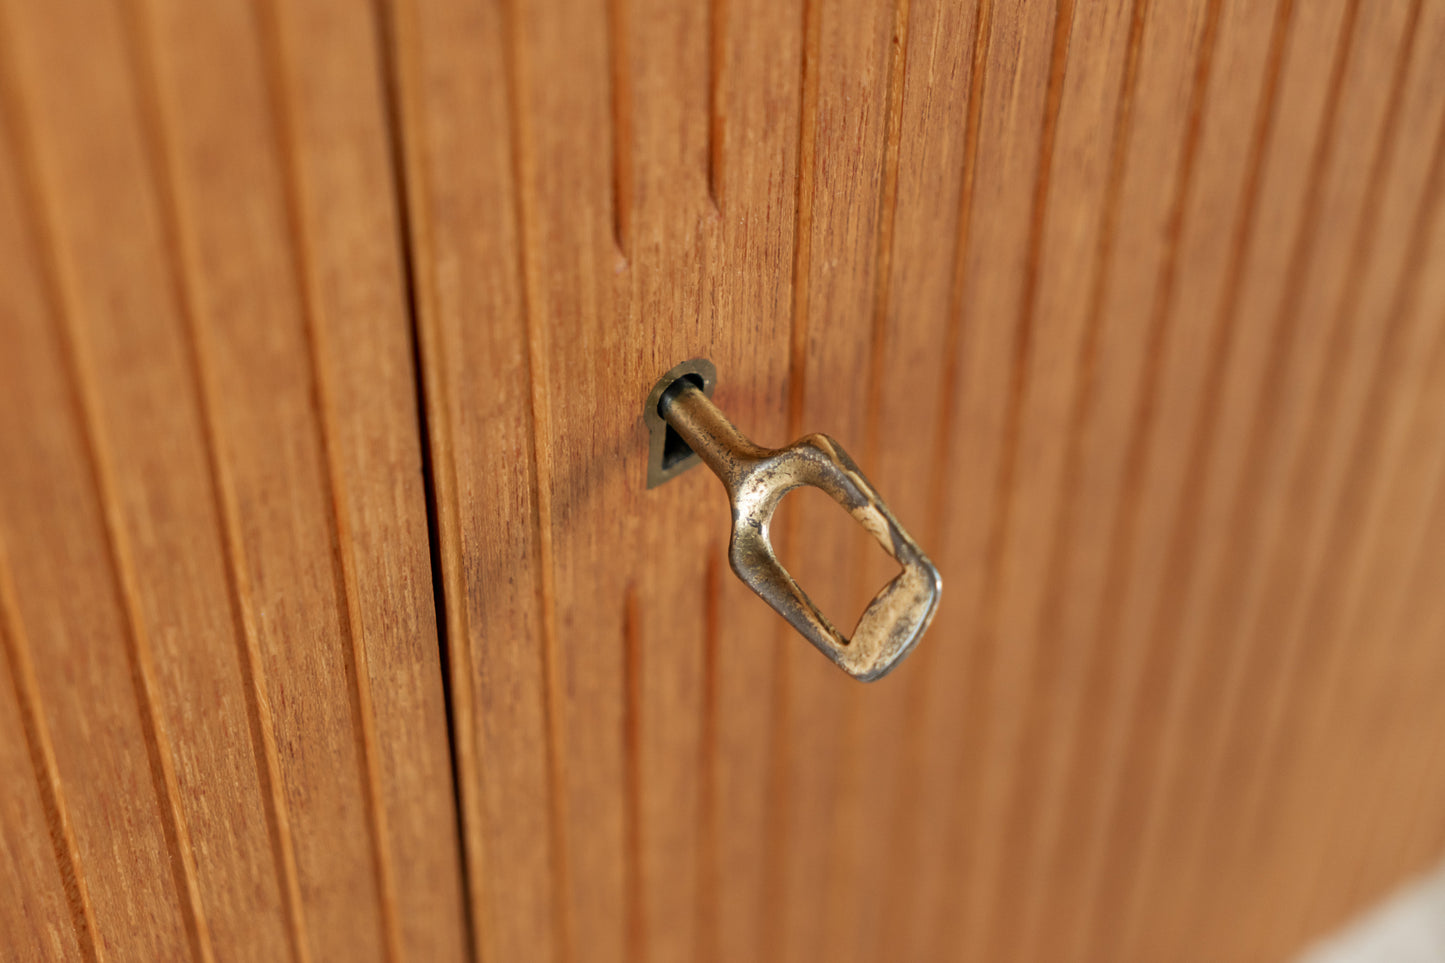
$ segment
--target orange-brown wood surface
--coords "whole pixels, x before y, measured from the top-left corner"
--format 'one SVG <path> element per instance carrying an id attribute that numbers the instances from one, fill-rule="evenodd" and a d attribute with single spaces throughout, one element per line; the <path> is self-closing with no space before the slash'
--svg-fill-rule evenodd
<path id="1" fill-rule="evenodd" d="M 735 961 L 1282 960 L 1445 851 L 1445 115 L 1445 0 L 960 0 L 427 0 L 2 3 L 0 31 L 0 955 L 21 959 Z M 717 403 L 760 444 L 824 430 L 852 453 L 942 572 L 945 599 L 918 652 L 885 681 L 860 687 L 822 658 L 728 572 L 725 494 L 704 469 L 648 491 L 642 401 L 663 371 L 699 355 L 718 365 Z M 824 499 L 794 498 L 773 530 L 784 559 L 824 610 L 846 623 L 888 576 L 887 560 Z"/>
<path id="2" fill-rule="evenodd" d="M 15 861 L 35 874 L 17 882 L 32 929 L 5 932 L 6 956 L 23 959 L 463 959 L 462 898 L 398 226 L 375 23 L 343 5 L 158 4 L 7 4 L 3 16 L 4 343 L 3 516 L 7 705 L 21 714 L 30 763 L 5 770 L 27 852 L 48 835 L 53 864 Z"/>

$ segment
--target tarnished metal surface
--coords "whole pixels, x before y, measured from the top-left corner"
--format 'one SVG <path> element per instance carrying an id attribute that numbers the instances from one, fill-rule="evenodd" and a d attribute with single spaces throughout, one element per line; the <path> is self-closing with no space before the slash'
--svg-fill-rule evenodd
<path id="1" fill-rule="evenodd" d="M 852 676 L 863 681 L 872 681 L 888 673 L 917 643 L 934 614 L 942 587 L 936 568 L 900 525 L 840 445 L 824 435 L 814 433 L 778 450 L 758 447 L 741 434 L 691 379 L 679 378 L 663 384 L 655 410 L 723 482 L 731 501 L 733 521 L 729 560 L 735 573 L 821 651 Z M 903 568 L 873 599 L 849 638 L 839 631 L 818 609 L 778 560 L 768 537 L 772 516 L 786 492 L 807 484 L 823 490 L 862 524 Z"/>

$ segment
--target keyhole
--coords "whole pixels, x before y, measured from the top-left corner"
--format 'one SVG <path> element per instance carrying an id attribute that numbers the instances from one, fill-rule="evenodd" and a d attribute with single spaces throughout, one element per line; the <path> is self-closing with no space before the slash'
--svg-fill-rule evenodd
<path id="1" fill-rule="evenodd" d="M 675 430 L 664 422 L 665 431 L 660 466 L 661 471 L 668 472 L 676 468 L 687 458 L 695 454 Z M 700 375 L 690 373 L 682 376 L 678 381 L 686 381 L 694 385 L 700 390 L 704 390 L 704 380 Z"/>
<path id="2" fill-rule="evenodd" d="M 695 386 L 706 396 L 710 397 L 716 380 L 716 370 L 711 362 L 703 358 L 694 358 L 677 365 L 661 377 L 654 385 L 643 406 L 643 419 L 649 432 L 649 440 L 646 479 L 647 488 L 654 488 L 702 462 L 682 438 L 661 416 L 660 406 L 663 395 L 669 388 L 682 382 Z"/>

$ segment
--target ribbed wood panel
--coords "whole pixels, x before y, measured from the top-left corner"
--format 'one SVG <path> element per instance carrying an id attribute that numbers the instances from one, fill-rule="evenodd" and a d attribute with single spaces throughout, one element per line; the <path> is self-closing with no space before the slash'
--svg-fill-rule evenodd
<path id="1" fill-rule="evenodd" d="M 0 261 L 4 266 L 0 361 L 0 608 L 4 646 L 4 952 L 6 959 L 212 960 L 463 959 L 465 934 L 405 296 L 376 22 L 343 4 L 143 3 L 115 5 L 6 3 L 0 21 Z"/>
<path id="2" fill-rule="evenodd" d="M 0 756 L 0 942 L 23 959 L 936 960 L 1280 960 L 1445 851 L 1445 88 L 1443 0 L 1029 0 L 605 0 L 388 0 L 379 4 L 138 1 L 111 7 L 0 2 Z M 887 680 L 859 687 L 822 659 L 727 571 L 725 497 L 704 470 L 647 492 L 642 400 L 660 373 L 694 355 L 717 363 L 721 407 L 762 444 L 825 430 L 853 454 L 944 574 L 945 602 L 918 652 Z M 829 505 L 799 498 L 776 526 L 783 555 L 813 597 L 844 621 L 887 575 Z"/>
<path id="3" fill-rule="evenodd" d="M 802 4 L 458 2 L 395 11 L 414 254 L 431 273 L 420 302 L 433 438 L 458 452 L 438 490 L 480 484 L 522 515 L 467 503 L 441 532 L 451 625 L 470 653 L 454 670 L 461 738 L 489 745 L 464 765 L 480 950 L 494 960 L 545 930 L 559 959 L 1278 959 L 1445 846 L 1437 689 L 1445 680 L 1441 598 L 1445 257 L 1440 196 L 1445 10 L 1438 2 L 933 3 Z M 872 689 L 854 687 L 735 586 L 722 564 L 723 495 L 705 472 L 644 492 L 645 437 L 635 407 L 659 372 L 694 354 L 719 363 L 721 405 L 765 443 L 824 429 L 850 448 L 941 566 L 947 595 L 935 628 L 910 664 Z M 823 608 L 841 611 L 884 575 L 815 504 L 800 503 L 782 526 L 786 554 Z M 469 401 L 514 427 L 501 445 L 466 431 Z M 548 816 L 510 799 L 548 798 Z"/>

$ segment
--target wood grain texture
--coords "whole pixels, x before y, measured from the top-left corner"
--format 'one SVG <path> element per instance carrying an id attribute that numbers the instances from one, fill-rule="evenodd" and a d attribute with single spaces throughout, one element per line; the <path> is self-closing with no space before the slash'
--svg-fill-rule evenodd
<path id="1" fill-rule="evenodd" d="M 24 280 L 5 318 L 7 402 L 4 541 L 14 589 L 6 592 L 8 664 L 59 871 L 70 907 L 70 935 L 84 956 L 111 959 L 461 958 L 463 937 L 455 836 L 400 254 L 378 49 L 369 15 L 308 5 L 269 21 L 245 4 L 200 9 L 166 4 L 18 6 L 6 10 L 6 272 Z M 325 54 L 302 64 L 285 58 L 298 32 Z M 361 269 L 367 277 L 338 291 L 339 277 Z M 44 875 L 25 884 L 43 899 Z M 67 525 L 74 549 L 56 550 Z"/>
<path id="2" fill-rule="evenodd" d="M 523 300 L 500 306 L 526 334 L 531 380 L 511 387 L 510 411 L 534 418 L 536 473 L 515 465 L 508 488 L 538 484 L 541 612 L 485 615 L 545 647 L 548 612 L 559 620 L 557 677 L 536 681 L 560 723 L 546 748 L 569 781 L 546 842 L 558 849 L 562 958 L 790 958 L 1229 959 L 1284 952 L 1432 852 L 1438 740 L 1398 705 L 1405 676 L 1439 682 L 1427 576 L 1442 555 L 1429 523 L 1440 486 L 1430 316 L 1433 108 L 1428 80 L 1438 3 L 1150 3 L 790 4 L 764 30 L 734 1 L 665 6 L 615 0 L 602 13 L 522 0 L 502 7 L 513 39 L 464 66 L 420 46 L 415 117 L 443 109 L 456 71 L 509 71 L 509 110 L 486 123 L 513 140 L 498 203 L 517 190 Z M 720 399 L 747 430 L 829 430 L 856 454 L 941 563 L 949 593 L 929 642 L 895 680 L 852 692 L 788 633 L 732 597 L 705 477 L 640 493 L 641 432 L 623 416 L 657 370 L 706 350 L 720 364 Z M 779 524 L 784 556 L 828 611 L 884 576 L 815 505 L 799 502 Z M 768 260 L 731 260 L 749 236 L 770 238 Z M 476 175 L 432 151 L 427 164 L 463 185 Z M 1400 785 L 1400 804 L 1361 812 L 1380 784 Z M 769 191 L 740 194 L 738 171 L 768 177 Z M 772 109 L 749 121 L 747 97 Z M 453 216 L 433 198 L 426 219 Z"/>
<path id="3" fill-rule="evenodd" d="M 1317 808 L 1326 772 L 1279 764 L 1308 749 L 1340 780 L 1365 761 L 1326 751 L 1344 738 L 1340 698 L 1365 719 L 1412 650 L 1428 661 L 1429 636 L 1400 613 L 1425 611 L 1430 592 L 1411 588 L 1440 552 L 1425 530 L 1438 477 L 1426 349 L 1397 337 L 1390 388 L 1340 344 L 1371 344 L 1383 315 L 1337 306 L 1364 291 L 1372 273 L 1434 263 L 1426 237 L 1373 252 L 1389 196 L 1424 198 L 1431 163 L 1427 118 L 1397 147 L 1433 15 L 1430 4 L 1107 4 L 795 6 L 796 155 L 739 140 L 733 112 L 733 4 L 654 12 L 636 3 L 612 3 L 600 38 L 576 49 L 606 94 L 588 111 L 527 101 L 521 125 L 539 140 L 582 119 L 606 139 L 585 206 L 599 208 L 591 234 L 547 235 L 549 255 L 605 259 L 619 245 L 631 277 L 624 325 L 643 340 L 631 349 L 595 333 L 620 372 L 588 385 L 608 391 L 667 342 L 680 310 L 705 340 L 754 320 L 719 309 L 746 281 L 677 280 L 691 259 L 706 265 L 711 216 L 703 185 L 730 225 L 730 175 L 740 165 L 797 166 L 796 195 L 774 198 L 794 224 L 786 413 L 790 433 L 821 428 L 850 446 L 900 506 L 900 515 L 930 533 L 950 590 L 929 645 L 892 681 L 848 692 L 783 632 L 774 669 L 756 677 L 750 722 L 715 680 L 741 614 L 716 603 L 717 570 L 692 561 L 707 544 L 692 479 L 644 497 L 564 486 L 555 420 L 537 459 L 553 473 L 552 521 L 609 508 L 653 547 L 603 584 L 621 593 L 621 623 L 604 623 L 595 638 L 615 638 L 620 664 L 593 681 L 623 703 L 613 715 L 570 709 L 617 728 L 609 807 L 591 809 L 621 823 L 618 867 L 627 931 L 613 935 L 623 953 L 671 958 L 718 923 L 678 921 L 678 891 L 695 885 L 702 919 L 731 905 L 758 865 L 720 860 L 715 838 L 731 814 L 710 798 L 728 741 L 771 712 L 771 767 L 757 763 L 727 776 L 754 782 L 740 828 L 762 826 L 762 955 L 878 958 L 1231 958 L 1296 944 L 1333 917 L 1316 908 L 1336 889 L 1290 860 L 1270 862 L 1271 891 L 1250 871 L 1264 820 L 1287 826 L 1308 851 L 1348 826 L 1410 827 L 1416 837 L 1434 740 L 1412 749 L 1405 711 L 1376 725 L 1400 747 L 1370 771 L 1418 788 L 1396 813 L 1365 820 L 1343 801 Z M 874 568 L 801 503 L 781 535 L 801 580 L 828 609 L 871 581 Z M 1318 700 L 1299 681 L 1298 642 L 1327 628 L 1337 657 Z M 552 548 L 560 572 L 613 538 L 556 528 Z M 1223 923 L 1275 891 L 1298 907 L 1233 934 Z M 1359 446 L 1335 436 L 1360 417 L 1383 418 L 1399 438 Z M 572 336 L 543 345 L 546 371 L 597 373 L 577 359 Z M 573 298 L 577 275 L 552 269 L 539 282 L 552 298 Z M 1404 828 L 1383 830 L 1379 863 L 1403 864 Z M 654 639 L 694 630 L 709 651 L 658 650 Z M 701 743 L 702 787 L 677 767 Z M 650 572 L 652 553 L 676 551 L 663 581 Z M 612 414 L 589 415 L 588 436 L 608 435 Z M 1323 538 L 1303 570 L 1292 551 Z M 550 4 L 517 4 L 523 17 L 544 16 Z"/>
<path id="4" fill-rule="evenodd" d="M 454 668 L 458 744 L 472 791 L 490 795 L 467 808 L 478 952 L 483 959 L 746 958 L 762 945 L 765 807 L 754 777 L 766 768 L 773 741 L 755 698 L 767 690 L 774 628 L 764 612 L 746 612 L 745 591 L 717 577 L 721 512 L 701 475 L 643 502 L 645 444 L 638 405 L 655 379 L 677 359 L 703 354 L 744 373 L 719 395 L 751 430 L 782 436 L 782 418 L 755 418 L 781 402 L 785 383 L 792 217 L 787 177 L 748 157 L 708 174 L 712 137 L 786 154 L 794 142 L 788 102 L 796 96 L 796 24 L 789 12 L 743 4 L 671 14 L 619 2 L 606 11 L 531 5 L 395 8 L 410 191 L 433 436 L 447 578 L 452 638 L 470 647 L 468 669 Z M 725 304 L 773 318 L 770 336 L 717 322 Z M 455 113 L 478 101 L 487 109 L 476 128 L 455 125 Z M 719 639 L 712 628 L 739 607 L 743 633 Z M 654 563 L 597 569 L 589 559 L 632 556 Z M 631 66 L 628 50 L 675 51 Z M 456 165 L 462 154 L 487 159 L 481 169 Z M 534 122 L 558 114 L 572 118 L 566 126 Z M 587 44 L 589 30 L 608 39 L 606 48 Z"/>
<path id="5" fill-rule="evenodd" d="M 3 761 L 9 780 L 3 802 L 5 889 L 15 897 L 6 901 L 3 931 L 21 959 L 60 960 L 94 956 L 94 913 L 83 877 L 77 870 L 75 842 L 67 805 L 58 797 L 53 747 L 38 717 L 33 671 L 13 616 L 16 608 L 8 570 L 4 577 L 6 659 L 3 671 L 8 686 L 4 700 Z"/>
<path id="6" fill-rule="evenodd" d="M 1445 4 L 1438 0 L 1030 0 L 788 0 L 390 0 L 386 2 L 38 4 L 0 5 L 0 446 L 0 881 L 0 936 L 25 959 L 934 960 L 1243 960 L 1283 958 L 1445 850 L 1445 598 Z M 859 688 L 803 642 L 727 572 L 725 497 L 702 470 L 647 491 L 642 401 L 662 371 L 699 355 L 718 364 L 720 407 L 763 445 L 825 430 L 853 454 L 944 573 L 945 601 L 923 646 L 891 679 Z M 841 622 L 889 576 L 830 504 L 789 498 L 774 534 L 800 584 Z"/>
<path id="7" fill-rule="evenodd" d="M 510 82 L 502 55 L 509 25 L 495 4 L 451 4 L 398 4 L 389 10 L 408 201 L 409 227 L 437 516 L 450 669 L 453 747 L 458 763 L 476 957 L 486 960 L 515 958 L 528 953 L 550 960 L 571 937 L 561 900 L 566 872 L 558 832 L 561 800 L 552 687 L 556 634 L 544 612 L 528 348 L 508 123 Z M 465 113 L 477 121 L 458 125 L 450 119 Z M 449 159 L 472 157 L 464 170 Z"/>

